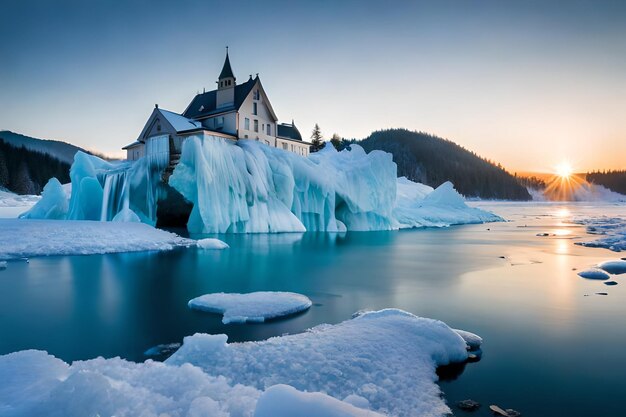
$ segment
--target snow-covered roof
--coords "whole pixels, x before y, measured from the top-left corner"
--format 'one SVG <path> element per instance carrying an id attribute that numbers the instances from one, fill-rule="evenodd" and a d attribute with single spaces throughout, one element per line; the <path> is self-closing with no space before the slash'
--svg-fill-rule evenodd
<path id="1" fill-rule="evenodd" d="M 141 143 L 142 142 L 136 141 L 132 143 L 127 145 L 122 148 L 124 150 L 141 145 Z"/>
<path id="2" fill-rule="evenodd" d="M 201 123 L 194 121 L 183 116 L 179 114 L 166 110 L 162 109 L 158 109 L 160 113 L 161 113 L 177 132 L 181 132 L 200 128 L 202 127 Z"/>

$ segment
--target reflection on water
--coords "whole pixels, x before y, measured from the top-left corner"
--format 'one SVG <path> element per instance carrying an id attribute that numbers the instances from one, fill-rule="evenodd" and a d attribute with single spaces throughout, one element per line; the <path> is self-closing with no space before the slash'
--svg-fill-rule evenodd
<path id="1" fill-rule="evenodd" d="M 497 403 L 523 411 L 525 415 L 595 416 L 600 405 L 604 415 L 619 415 L 626 371 L 623 350 L 626 340 L 623 321 L 626 311 L 624 284 L 609 288 L 598 282 L 580 279 L 575 272 L 616 256 L 610 252 L 573 245 L 585 235 L 584 228 L 569 223 L 570 217 L 601 213 L 610 216 L 624 213 L 624 206 L 589 206 L 577 204 L 487 204 L 487 208 L 513 221 L 495 224 L 394 232 L 332 234 L 220 235 L 232 248 L 222 251 L 183 249 L 162 253 L 140 253 L 94 256 L 36 258 L 29 263 L 13 262 L 0 275 L 0 354 L 28 348 L 44 349 L 66 360 L 119 356 L 135 360 L 146 360 L 145 351 L 157 345 L 182 342 L 184 336 L 199 332 L 228 334 L 230 341 L 258 340 L 287 333 L 299 332 L 321 323 L 336 323 L 350 318 L 358 310 L 397 307 L 422 316 L 440 319 L 455 327 L 475 332 L 485 338 L 482 361 L 459 368 L 443 370 L 441 386 L 450 402 L 470 397 L 484 404 Z M 260 290 L 294 291 L 308 295 L 315 305 L 305 314 L 264 324 L 223 325 L 221 317 L 187 309 L 187 300 L 208 292 L 247 292 Z M 601 291 L 609 296 L 589 296 Z"/>

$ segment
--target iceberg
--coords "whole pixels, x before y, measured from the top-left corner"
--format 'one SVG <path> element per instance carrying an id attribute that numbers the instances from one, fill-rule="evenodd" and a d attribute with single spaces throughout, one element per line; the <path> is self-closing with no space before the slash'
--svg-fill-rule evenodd
<path id="1" fill-rule="evenodd" d="M 42 198 L 29 210 L 19 216 L 19 218 L 30 219 L 64 219 L 66 218 L 69 207 L 67 196 L 63 185 L 55 178 L 51 178 L 45 186 L 42 193 Z"/>
<path id="2" fill-rule="evenodd" d="M 300 294 L 288 292 L 255 292 L 246 294 L 230 293 L 217 293 L 207 294 L 190 300 L 188 304 L 190 308 L 214 313 L 223 314 L 223 323 L 263 322 L 267 320 L 295 314 L 309 309 L 313 302 L 307 297 Z"/>
<path id="3" fill-rule="evenodd" d="M 157 229 L 142 223 L 110 223 L 95 221 L 68 221 L 17 219 L 0 219 L 0 260 L 38 256 L 61 255 L 80 255 L 140 251 L 157 251 L 170 250 L 176 247 L 193 245 L 194 241 L 180 237 L 176 234 Z"/>
<path id="4" fill-rule="evenodd" d="M 626 273 L 626 260 L 614 260 L 610 261 L 606 261 L 599 264 L 598 267 L 602 270 L 607 272 L 611 274 L 618 275 Z"/>
<path id="5" fill-rule="evenodd" d="M 449 181 L 436 189 L 401 178 L 396 178 L 397 170 L 391 154 L 381 151 L 365 152 L 358 144 L 340 152 L 329 146 L 307 158 L 251 140 L 231 141 L 223 138 L 191 136 L 184 141 L 180 160 L 169 177 L 163 174 L 170 161 L 161 152 L 134 162 L 111 163 L 81 152 L 77 153 L 71 169 L 72 188 L 69 204 L 62 199 L 58 184 L 50 184 L 50 192 L 43 196 L 40 209 L 29 212 L 29 218 L 46 218 L 47 213 L 67 213 L 66 218 L 72 220 L 90 220 L 140 222 L 155 225 L 166 212 L 181 204 L 191 206 L 184 216 L 188 232 L 195 234 L 238 233 L 333 232 L 387 230 L 414 227 L 433 227 L 501 220 L 497 215 L 476 208 L 468 207 Z M 168 201 L 181 196 L 176 205 Z"/>
<path id="6" fill-rule="evenodd" d="M 583 278 L 593 280 L 606 280 L 610 279 L 610 275 L 606 272 L 600 269 L 594 268 L 590 269 L 589 269 L 578 272 L 577 276 L 578 275 Z"/>
<path id="7" fill-rule="evenodd" d="M 186 338 L 181 348 L 163 363 L 150 360 L 134 363 L 118 358 L 100 358 L 68 364 L 42 351 L 23 351 L 0 356 L 0 414 L 5 416 L 60 417 L 82 417 L 87 415 L 248 417 L 289 416 L 315 411 L 315 416 L 410 416 L 438 417 L 451 413 L 437 384 L 436 366 L 465 361 L 468 357 L 465 340 L 441 321 L 417 317 L 401 310 L 389 309 L 364 314 L 336 325 L 321 325 L 301 334 L 277 337 L 261 342 L 228 343 L 225 335 L 198 334 Z"/>

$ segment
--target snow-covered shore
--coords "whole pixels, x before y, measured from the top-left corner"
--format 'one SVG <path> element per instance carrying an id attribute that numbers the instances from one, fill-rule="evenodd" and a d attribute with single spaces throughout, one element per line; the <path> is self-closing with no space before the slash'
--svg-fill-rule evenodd
<path id="1" fill-rule="evenodd" d="M 436 367 L 468 359 L 467 344 L 461 336 L 442 322 L 418 317 L 399 310 L 389 309 L 364 314 L 336 325 L 321 325 L 301 334 L 273 338 L 265 341 L 227 344 L 226 335 L 198 334 L 185 338 L 183 346 L 165 362 L 132 363 L 119 358 L 78 361 L 70 365 L 42 351 L 21 351 L 0 357 L 0 414 L 7 416 L 53 416 L 117 415 L 168 416 L 265 417 L 292 416 L 295 409 L 309 411 L 318 417 L 343 416 L 378 416 L 370 411 L 389 416 L 442 416 L 449 412 L 436 381 Z"/>
<path id="2" fill-rule="evenodd" d="M 14 219 L 0 219 L 0 260 L 7 259 L 37 256 L 60 255 L 79 255 L 158 250 L 170 250 L 178 246 L 189 246 L 194 245 L 195 241 L 183 238 L 175 234 L 154 228 L 148 225 L 140 223 L 103 222 L 91 221 L 69 221 Z"/>

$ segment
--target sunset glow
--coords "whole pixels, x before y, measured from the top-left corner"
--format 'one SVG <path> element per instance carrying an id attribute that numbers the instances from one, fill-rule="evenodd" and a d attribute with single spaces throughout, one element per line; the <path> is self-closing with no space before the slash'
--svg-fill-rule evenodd
<path id="1" fill-rule="evenodd" d="M 555 171 L 556 175 L 557 175 L 562 178 L 568 178 L 572 176 L 573 174 L 573 169 L 571 165 L 568 161 L 563 161 L 558 165 L 557 164 L 556 169 Z"/>

